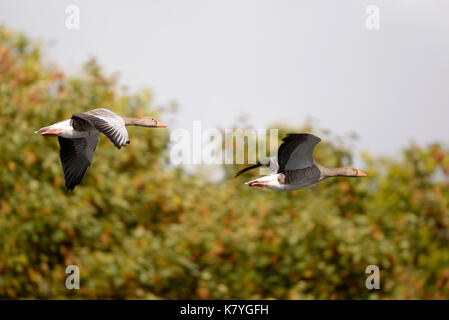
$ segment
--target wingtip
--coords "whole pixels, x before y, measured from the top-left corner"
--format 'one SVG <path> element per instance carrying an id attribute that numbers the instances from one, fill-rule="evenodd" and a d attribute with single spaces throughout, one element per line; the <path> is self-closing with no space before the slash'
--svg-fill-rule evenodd
<path id="1" fill-rule="evenodd" d="M 234 178 L 236 178 L 246 171 L 245 169 L 247 169 L 245 168 L 241 170 L 240 170 L 235 174 Z"/>
<path id="2" fill-rule="evenodd" d="M 244 168 L 240 170 L 236 173 L 235 177 L 237 177 L 244 173 L 245 172 L 249 171 L 249 170 L 257 168 L 261 166 L 260 162 L 257 163 L 257 164 L 249 166 L 249 167 Z"/>
<path id="3" fill-rule="evenodd" d="M 128 143 L 129 145 L 130 143 L 128 140 L 127 142 L 120 145 L 118 144 L 114 144 L 119 150 L 123 147 L 126 147 Z"/>

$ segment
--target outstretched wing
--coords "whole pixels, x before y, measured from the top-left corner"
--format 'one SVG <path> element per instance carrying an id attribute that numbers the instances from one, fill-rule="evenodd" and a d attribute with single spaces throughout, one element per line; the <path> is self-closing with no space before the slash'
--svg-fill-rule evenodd
<path id="1" fill-rule="evenodd" d="M 279 167 L 276 158 L 269 158 L 267 159 L 259 160 L 258 163 L 249 167 L 239 170 L 235 176 L 236 177 L 249 170 L 259 167 L 263 165 L 267 167 L 272 175 L 278 172 Z"/>
<path id="2" fill-rule="evenodd" d="M 60 145 L 60 157 L 63 169 L 65 181 L 66 190 L 73 190 L 76 185 L 80 184 L 86 174 L 89 167 L 92 161 L 94 151 L 99 141 L 98 135 L 93 135 L 86 138 L 73 139 L 69 139 L 58 136 L 58 140 Z"/>
<path id="3" fill-rule="evenodd" d="M 284 172 L 288 170 L 293 170 L 311 167 L 315 164 L 313 153 L 315 146 L 322 140 L 312 134 L 302 133 L 300 134 L 290 134 L 285 137 L 278 151 L 278 156 L 279 172 Z"/>
<path id="4" fill-rule="evenodd" d="M 72 117 L 72 124 L 75 130 L 79 130 L 76 128 L 84 128 L 87 124 L 87 123 L 94 127 L 99 131 L 106 135 L 114 144 L 118 149 L 130 142 L 129 141 L 128 133 L 125 126 L 125 122 L 123 118 L 115 113 L 105 108 L 98 108 L 82 113 L 74 114 Z"/>

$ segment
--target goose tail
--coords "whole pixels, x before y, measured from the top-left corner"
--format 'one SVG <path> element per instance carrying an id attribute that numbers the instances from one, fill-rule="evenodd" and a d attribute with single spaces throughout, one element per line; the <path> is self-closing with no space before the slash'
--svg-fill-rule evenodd
<path id="1" fill-rule="evenodd" d="M 37 134 L 40 133 L 48 129 L 50 127 L 48 126 L 46 127 L 41 128 L 33 133 Z"/>

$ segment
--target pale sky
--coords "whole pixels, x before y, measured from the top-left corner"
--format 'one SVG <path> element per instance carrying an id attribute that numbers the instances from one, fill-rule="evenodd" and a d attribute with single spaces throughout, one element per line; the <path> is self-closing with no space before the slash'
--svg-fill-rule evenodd
<path id="1" fill-rule="evenodd" d="M 153 90 L 158 104 L 176 101 L 181 109 L 171 126 L 191 129 L 193 120 L 202 120 L 204 127 L 228 127 L 241 115 L 246 113 L 255 128 L 262 128 L 275 121 L 281 121 L 293 126 L 302 124 L 309 117 L 340 135 L 355 131 L 361 136 L 357 149 L 366 148 L 378 154 L 393 154 L 412 140 L 422 143 L 440 141 L 449 144 L 449 1 L 445 0 L 243 0 L 220 1 L 208 0 L 93 1 L 21 0 L 9 1 L 1 0 L 0 5 L 0 24 L 27 32 L 31 36 L 46 41 L 46 59 L 54 61 L 65 70 L 73 73 L 91 56 L 97 57 L 108 73 L 119 72 L 121 84 L 127 84 L 133 91 L 146 86 Z M 80 30 L 67 30 L 65 8 L 72 3 L 80 8 Z M 368 30 L 365 25 L 368 5 L 377 5 L 380 11 L 380 30 Z"/>

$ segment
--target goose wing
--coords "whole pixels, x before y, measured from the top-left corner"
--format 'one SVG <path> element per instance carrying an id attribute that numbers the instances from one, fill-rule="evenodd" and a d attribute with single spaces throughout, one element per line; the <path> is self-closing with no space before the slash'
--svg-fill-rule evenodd
<path id="1" fill-rule="evenodd" d="M 80 184 L 86 174 L 89 167 L 92 161 L 94 151 L 99 141 L 98 135 L 92 135 L 85 138 L 69 139 L 58 136 L 58 140 L 60 145 L 60 157 L 63 169 L 65 181 L 66 190 L 73 190 L 76 185 Z"/>
<path id="2" fill-rule="evenodd" d="M 103 108 L 99 108 L 82 113 L 74 114 L 72 117 L 72 124 L 75 130 L 82 131 L 90 125 L 107 136 L 115 146 L 119 149 L 129 143 L 128 133 L 126 129 L 124 119 L 120 116 L 108 109 Z"/>
<path id="3" fill-rule="evenodd" d="M 315 162 L 313 156 L 314 147 L 322 140 L 312 134 L 302 133 L 300 134 L 289 134 L 284 138 L 282 143 L 278 150 L 278 158 L 279 172 L 283 172 L 292 170 L 308 168 L 314 166 Z"/>
<path id="4" fill-rule="evenodd" d="M 259 160 L 257 164 L 251 166 L 246 168 L 244 168 L 237 172 L 235 176 L 236 177 L 249 170 L 260 167 L 261 166 L 266 166 L 269 170 L 270 174 L 274 174 L 278 172 L 279 168 L 278 163 L 276 158 L 269 158 L 267 159 Z"/>

